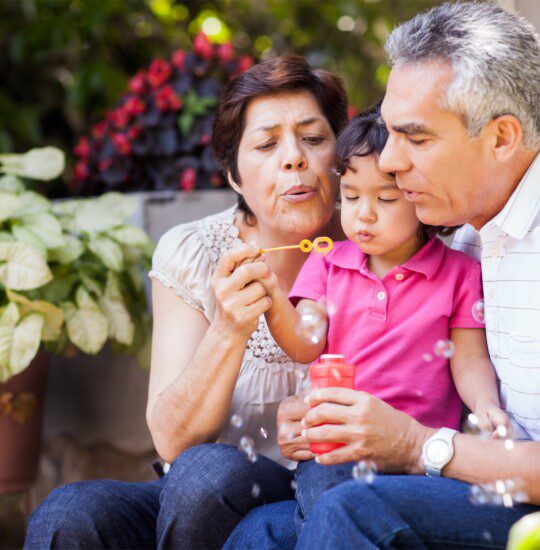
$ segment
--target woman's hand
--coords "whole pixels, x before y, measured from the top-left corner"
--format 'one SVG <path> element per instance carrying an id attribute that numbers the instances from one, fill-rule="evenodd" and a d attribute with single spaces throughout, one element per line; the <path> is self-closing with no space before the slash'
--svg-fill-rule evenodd
<path id="1" fill-rule="evenodd" d="M 300 422 L 309 409 L 309 405 L 305 403 L 302 396 L 293 395 L 283 400 L 280 405 L 277 413 L 278 433 L 278 442 L 282 455 L 287 458 L 294 461 L 304 461 L 313 459 L 315 456 L 309 449 L 309 441 L 301 435 L 302 427 Z"/>
<path id="2" fill-rule="evenodd" d="M 365 392 L 342 388 L 326 388 L 310 392 L 308 397 L 311 408 L 306 414 L 302 422 L 304 429 L 303 434 L 308 441 L 331 442 L 344 442 L 345 446 L 319 456 L 318 460 L 321 464 L 328 465 L 369 459 L 375 462 L 378 469 L 385 472 L 418 473 L 422 472 L 421 451 L 423 443 L 436 431 L 424 426 L 406 414 L 395 409 L 381 400 Z"/>
<path id="3" fill-rule="evenodd" d="M 216 303 L 216 312 L 214 323 L 224 335 L 239 336 L 247 340 L 257 328 L 260 315 L 264 314 L 272 305 L 271 299 L 267 294 L 265 287 L 257 280 L 266 278 L 271 275 L 269 268 L 263 261 L 258 261 L 259 249 L 243 244 L 226 252 L 217 263 L 216 269 L 211 279 L 211 285 L 215 295 Z"/>

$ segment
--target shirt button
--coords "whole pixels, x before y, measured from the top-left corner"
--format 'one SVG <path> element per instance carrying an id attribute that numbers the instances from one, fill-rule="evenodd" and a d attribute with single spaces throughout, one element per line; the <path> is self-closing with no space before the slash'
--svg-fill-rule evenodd
<path id="1" fill-rule="evenodd" d="M 398 273 L 395 275 L 395 279 L 398 281 L 400 281 L 404 279 L 404 274 L 402 273 Z"/>
<path id="2" fill-rule="evenodd" d="M 385 293 L 381 291 L 382 292 L 378 292 L 377 297 L 377 299 L 382 301 L 383 300 L 386 298 L 386 294 Z"/>
<path id="3" fill-rule="evenodd" d="M 496 249 L 492 249 L 490 253 L 493 258 L 494 256 L 494 258 L 499 256 L 499 251 Z"/>

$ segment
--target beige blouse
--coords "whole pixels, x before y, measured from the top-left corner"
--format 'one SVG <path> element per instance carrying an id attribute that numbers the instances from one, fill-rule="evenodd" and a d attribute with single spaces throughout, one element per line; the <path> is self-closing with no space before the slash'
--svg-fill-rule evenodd
<path id="1" fill-rule="evenodd" d="M 282 456 L 277 445 L 276 413 L 280 402 L 287 397 L 301 391 L 307 382 L 307 366 L 294 362 L 277 346 L 268 329 L 264 316 L 260 316 L 258 328 L 249 339 L 231 404 L 230 417 L 234 420 L 226 425 L 218 441 L 238 445 L 242 436 L 253 437 L 256 451 L 269 457 L 286 466 L 292 463 Z M 233 223 L 236 211 L 236 206 L 223 212 L 192 222 L 173 227 L 161 237 L 153 256 L 152 268 L 148 275 L 169 287 L 188 304 L 203 313 L 209 322 L 213 320 L 215 312 L 214 296 L 210 286 L 210 279 L 218 260 L 226 250 L 240 243 L 238 228 Z M 237 427 L 240 417 L 242 426 Z"/>

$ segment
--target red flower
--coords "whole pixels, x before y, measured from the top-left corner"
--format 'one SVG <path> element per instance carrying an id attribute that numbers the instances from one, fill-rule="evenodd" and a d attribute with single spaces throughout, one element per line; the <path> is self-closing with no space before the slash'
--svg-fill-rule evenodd
<path id="1" fill-rule="evenodd" d="M 192 168 L 187 168 L 189 169 L 184 170 L 180 176 L 179 183 L 179 188 L 185 191 L 190 191 L 194 189 L 196 185 L 197 175 L 196 170 Z"/>
<path id="2" fill-rule="evenodd" d="M 126 113 L 131 116 L 136 116 L 146 111 L 146 104 L 142 100 L 135 97 L 129 97 L 123 105 L 123 108 Z"/>
<path id="3" fill-rule="evenodd" d="M 113 162 L 111 158 L 106 158 L 99 162 L 98 167 L 100 171 L 104 171 L 111 167 Z"/>
<path id="4" fill-rule="evenodd" d="M 358 108 L 357 107 L 353 105 L 349 105 L 347 110 L 349 119 L 353 118 L 358 112 Z"/>
<path id="5" fill-rule="evenodd" d="M 129 120 L 129 114 L 125 111 L 123 107 L 119 107 L 110 113 L 109 117 L 115 127 L 119 129 L 124 129 L 127 124 Z"/>
<path id="6" fill-rule="evenodd" d="M 233 60 L 235 55 L 235 50 L 233 44 L 228 42 L 221 45 L 217 48 L 217 53 L 218 57 L 222 64 L 225 64 Z"/>
<path id="7" fill-rule="evenodd" d="M 89 175 L 89 171 L 88 166 L 85 160 L 79 160 L 75 165 L 74 170 L 74 174 L 77 181 L 81 181 L 86 179 Z"/>
<path id="8" fill-rule="evenodd" d="M 116 148 L 121 155 L 127 155 L 131 153 L 131 144 L 125 135 L 120 133 L 116 133 L 112 135 L 113 142 Z"/>
<path id="9" fill-rule="evenodd" d="M 148 74 L 147 79 L 150 84 L 152 88 L 156 88 L 160 86 L 166 82 L 170 77 L 172 72 L 170 64 L 166 61 L 161 59 L 156 59 L 151 63 Z"/>
<path id="10" fill-rule="evenodd" d="M 202 32 L 198 32 L 193 41 L 193 49 L 196 54 L 200 57 L 208 60 L 212 58 L 214 53 L 212 45 L 208 39 L 208 37 Z"/>
<path id="11" fill-rule="evenodd" d="M 241 55 L 238 59 L 237 71 L 241 73 L 247 70 L 253 66 L 254 64 L 254 58 L 250 55 L 244 54 L 246 55 Z"/>
<path id="12" fill-rule="evenodd" d="M 73 151 L 75 155 L 82 157 L 86 159 L 90 155 L 91 151 L 90 142 L 87 137 L 83 137 L 79 139 L 79 140 Z"/>
<path id="13" fill-rule="evenodd" d="M 211 141 L 211 136 L 208 134 L 203 134 L 200 140 L 200 144 L 203 145 L 208 145 Z"/>
<path id="14" fill-rule="evenodd" d="M 105 134 L 107 129 L 107 122 L 108 121 L 104 120 L 94 125 L 91 128 L 91 132 L 93 137 L 98 140 L 104 137 Z"/>
<path id="15" fill-rule="evenodd" d="M 134 75 L 129 81 L 128 85 L 131 92 L 138 94 L 143 94 L 146 90 L 146 86 L 145 71 L 141 70 Z"/>
<path id="16" fill-rule="evenodd" d="M 128 130 L 126 134 L 128 138 L 130 141 L 135 140 L 138 138 L 142 130 L 142 127 L 138 125 L 135 125 L 128 129 Z"/>
<path id="17" fill-rule="evenodd" d="M 168 111 L 166 110 L 176 111 L 180 109 L 183 104 L 181 98 L 176 95 L 171 85 L 161 88 L 156 94 L 156 103 L 160 111 Z"/>
<path id="18" fill-rule="evenodd" d="M 172 64 L 179 69 L 183 70 L 185 68 L 185 64 L 186 52 L 182 50 L 176 50 L 172 55 Z"/>

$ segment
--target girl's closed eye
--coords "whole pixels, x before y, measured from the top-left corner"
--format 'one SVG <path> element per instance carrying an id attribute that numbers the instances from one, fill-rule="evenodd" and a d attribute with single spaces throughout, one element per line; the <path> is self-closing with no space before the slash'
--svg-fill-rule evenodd
<path id="1" fill-rule="evenodd" d="M 379 196 L 378 200 L 380 203 L 385 204 L 395 203 L 398 200 L 396 199 L 384 199 L 380 197 Z"/>

